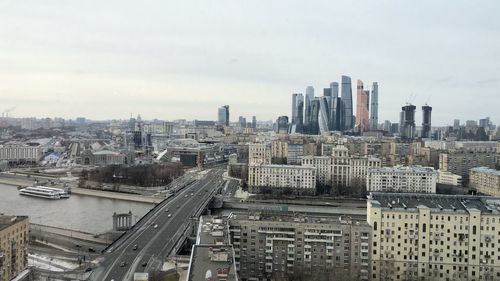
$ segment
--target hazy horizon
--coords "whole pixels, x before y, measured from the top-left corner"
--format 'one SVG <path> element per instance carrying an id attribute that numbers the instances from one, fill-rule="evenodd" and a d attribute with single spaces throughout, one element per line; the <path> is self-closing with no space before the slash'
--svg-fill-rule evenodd
<path id="1" fill-rule="evenodd" d="M 140 114 L 144 119 L 193 119 L 216 120 L 218 106 L 230 104 L 231 121 L 236 121 L 239 115 L 247 117 L 256 116 L 258 120 L 274 120 L 281 115 L 291 116 L 291 96 L 295 91 L 304 93 L 307 86 L 314 85 L 316 96 L 321 96 L 324 88 L 344 74 L 352 78 L 354 103 L 356 79 L 361 79 L 369 90 L 373 81 L 379 82 L 379 124 L 386 120 L 398 122 L 400 109 L 409 100 L 417 106 L 417 124 L 421 123 L 420 107 L 426 103 L 433 107 L 433 126 L 452 124 L 453 119 L 476 120 L 489 116 L 495 124 L 500 123 L 500 97 L 497 93 L 500 83 L 500 20 L 495 16 L 500 7 L 499 1 L 454 1 L 452 5 L 445 2 L 344 1 L 335 3 L 319 1 L 154 1 L 138 4 L 134 1 L 71 1 L 55 0 L 41 1 L 0 1 L 0 112 L 15 106 L 12 117 L 52 117 L 75 118 L 80 116 L 95 120 L 124 119 Z"/>

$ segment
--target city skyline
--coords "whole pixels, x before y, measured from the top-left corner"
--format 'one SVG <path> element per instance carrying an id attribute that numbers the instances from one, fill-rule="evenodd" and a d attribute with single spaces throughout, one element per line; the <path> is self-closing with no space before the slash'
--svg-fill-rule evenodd
<path id="1" fill-rule="evenodd" d="M 16 117 L 59 117 L 72 118 L 83 116 L 93 119 L 123 119 L 140 114 L 146 119 L 216 119 L 213 110 L 222 104 L 230 104 L 234 116 L 256 116 L 260 120 L 274 120 L 281 115 L 289 115 L 289 94 L 304 91 L 307 85 L 312 85 L 318 90 L 332 81 L 340 81 L 340 75 L 349 75 L 353 80 L 362 79 L 368 86 L 373 81 L 380 82 L 379 123 L 387 119 L 397 123 L 400 107 L 408 100 L 419 106 L 427 103 L 433 107 L 433 125 L 452 125 L 453 119 L 474 120 L 488 116 L 496 123 L 500 118 L 497 108 L 500 99 L 496 92 L 500 82 L 500 70 L 496 65 L 500 43 L 498 39 L 499 21 L 490 21 L 500 4 L 494 1 L 485 1 L 485 5 L 477 5 L 464 1 L 455 2 L 452 8 L 446 3 L 423 2 L 413 3 L 365 2 L 361 5 L 353 3 L 290 3 L 285 11 L 281 9 L 285 2 L 265 3 L 267 10 L 257 3 L 242 5 L 240 1 L 216 6 L 209 3 L 176 3 L 175 10 L 171 2 L 157 2 L 138 7 L 130 2 L 99 3 L 99 9 L 88 3 L 50 1 L 44 7 L 28 2 L 2 2 L 0 13 L 0 35 L 4 38 L 0 44 L 0 101 L 4 108 L 17 107 L 10 115 Z M 470 107 L 472 101 L 489 100 L 480 107 Z M 182 10 L 194 15 L 188 20 L 182 17 Z M 353 109 L 357 103 L 353 97 Z"/>

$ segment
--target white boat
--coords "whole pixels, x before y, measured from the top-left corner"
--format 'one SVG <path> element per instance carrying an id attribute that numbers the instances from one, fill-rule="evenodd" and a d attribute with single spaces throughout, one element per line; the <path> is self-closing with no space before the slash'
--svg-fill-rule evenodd
<path id="1" fill-rule="evenodd" d="M 69 198 L 70 195 L 64 190 L 63 189 L 47 187 L 43 186 L 34 186 L 32 187 L 28 187 L 20 189 L 19 192 L 22 196 L 23 195 L 38 197 L 49 199 L 56 199 Z"/>

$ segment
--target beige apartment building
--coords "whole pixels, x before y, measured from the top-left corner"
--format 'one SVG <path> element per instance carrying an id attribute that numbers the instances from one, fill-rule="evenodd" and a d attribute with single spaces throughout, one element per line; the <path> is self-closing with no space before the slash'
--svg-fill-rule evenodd
<path id="1" fill-rule="evenodd" d="M 403 192 L 426 193 L 436 193 L 436 186 L 438 174 L 432 167 L 412 166 L 398 166 L 396 167 L 389 167 L 373 168 L 369 169 L 366 177 L 367 183 L 367 192 Z"/>
<path id="2" fill-rule="evenodd" d="M 500 198 L 460 195 L 416 194 L 400 193 L 372 193 L 367 202 L 367 222 L 372 227 L 371 268 L 372 280 L 446 280 L 461 281 L 500 280 L 500 252 L 498 248 L 500 244 Z"/>
<path id="3" fill-rule="evenodd" d="M 249 146 L 249 165 L 262 164 L 270 164 L 271 162 L 271 145 L 266 143 L 250 143 Z"/>
<path id="4" fill-rule="evenodd" d="M 249 191 L 252 193 L 264 193 L 268 192 L 273 193 L 290 193 L 302 195 L 314 195 L 316 188 L 316 169 L 311 166 L 281 165 L 264 164 L 255 164 L 248 167 L 248 181 Z"/>
<path id="5" fill-rule="evenodd" d="M 493 196 L 500 196 L 500 171 L 492 169 L 485 167 L 478 167 L 470 170 L 470 178 L 469 187 L 476 189 L 476 191 L 482 194 Z"/>
<path id="6" fill-rule="evenodd" d="M 0 281 L 9 281 L 26 268 L 27 264 L 28 255 L 27 251 L 28 243 L 29 221 L 27 216 L 6 216 L 0 215 Z"/>
<path id="7" fill-rule="evenodd" d="M 370 247 L 371 227 L 364 221 L 353 221 L 337 217 L 317 217 L 293 215 L 275 212 L 266 213 L 235 213 L 228 220 L 232 243 L 235 251 L 235 258 L 240 280 L 245 281 L 278 280 L 337 280 L 341 281 L 356 280 L 370 280 Z"/>

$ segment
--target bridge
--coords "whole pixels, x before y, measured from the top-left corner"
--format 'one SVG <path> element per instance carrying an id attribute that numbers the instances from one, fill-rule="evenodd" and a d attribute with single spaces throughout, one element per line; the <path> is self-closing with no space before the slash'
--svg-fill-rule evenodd
<path id="1" fill-rule="evenodd" d="M 222 178 L 223 169 L 214 169 L 205 171 L 201 178 L 195 181 L 188 183 L 186 187 L 176 192 L 175 196 L 169 197 L 155 207 L 142 218 L 128 231 L 104 250 L 100 266 L 95 269 L 88 279 L 92 281 L 132 281 L 134 272 L 142 272 L 155 271 L 160 269 L 165 258 L 178 251 L 186 237 L 190 236 L 193 228 L 193 223 L 201 215 L 217 192 L 225 184 Z"/>

